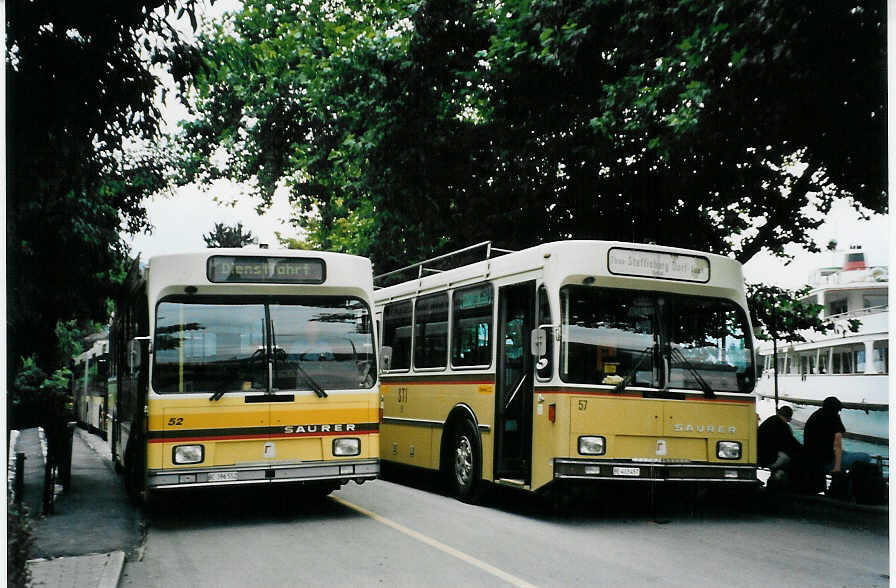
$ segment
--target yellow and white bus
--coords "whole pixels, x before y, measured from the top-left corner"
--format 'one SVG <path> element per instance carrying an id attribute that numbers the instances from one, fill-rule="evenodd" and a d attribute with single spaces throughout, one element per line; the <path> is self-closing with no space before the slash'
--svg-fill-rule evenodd
<path id="1" fill-rule="evenodd" d="M 756 485 L 756 433 L 754 348 L 741 265 L 726 257 L 670 247 L 599 241 L 567 241 L 544 244 L 517 252 L 496 251 L 486 242 L 458 253 L 483 247 L 486 259 L 446 269 L 447 255 L 374 278 L 375 284 L 413 270 L 415 278 L 374 290 L 377 322 L 381 335 L 381 390 L 384 400 L 380 458 L 388 462 L 443 471 L 454 494 L 462 500 L 474 500 L 484 481 L 540 492 L 593 482 L 687 482 Z"/>
<path id="2" fill-rule="evenodd" d="M 76 417 L 79 423 L 90 431 L 106 438 L 107 434 L 107 403 L 108 349 L 109 343 L 106 335 L 101 333 L 87 338 L 87 342 L 91 343 L 91 347 L 73 359 L 72 395 Z"/>
<path id="3" fill-rule="evenodd" d="M 327 493 L 352 480 L 361 483 L 379 476 L 379 399 L 372 314 L 372 270 L 368 258 L 325 252 L 233 249 L 209 249 L 202 252 L 152 257 L 143 272 L 135 264 L 117 307 L 110 334 L 112 373 L 109 391 L 112 414 L 112 454 L 131 495 L 137 499 L 168 489 L 229 485 L 296 483 L 316 492 Z"/>

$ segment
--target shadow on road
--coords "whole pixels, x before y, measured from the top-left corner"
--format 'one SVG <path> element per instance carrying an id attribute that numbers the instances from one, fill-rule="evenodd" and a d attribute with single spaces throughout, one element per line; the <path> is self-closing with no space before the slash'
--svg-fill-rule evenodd
<path id="1" fill-rule="evenodd" d="M 250 525 L 274 521 L 278 522 L 328 520 L 339 518 L 352 518 L 359 515 L 330 500 L 320 492 L 306 491 L 299 487 L 286 485 L 219 488 L 171 491 L 153 498 L 150 504 L 144 506 L 144 515 L 149 525 L 159 529 L 193 527 L 205 527 Z"/>
<path id="2" fill-rule="evenodd" d="M 679 519 L 718 519 L 723 520 L 755 518 L 763 507 L 754 487 L 730 488 L 713 488 L 672 484 L 654 485 L 639 483 L 614 482 L 601 485 L 570 485 L 556 488 L 550 493 L 538 494 L 503 486 L 488 484 L 479 502 L 481 506 L 524 516 L 548 520 L 572 522 L 577 520 L 592 522 L 599 520 L 617 521 L 628 519 L 661 523 Z M 449 496 L 446 486 L 438 472 L 398 467 L 390 464 L 383 469 L 383 479 L 423 491 Z"/>

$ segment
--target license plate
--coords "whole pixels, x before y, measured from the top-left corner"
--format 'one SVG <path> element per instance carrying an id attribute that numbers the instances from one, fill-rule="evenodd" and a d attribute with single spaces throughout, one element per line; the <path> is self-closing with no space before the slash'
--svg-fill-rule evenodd
<path id="1" fill-rule="evenodd" d="M 238 480 L 238 476 L 237 472 L 212 472 L 208 474 L 208 481 L 211 482 L 234 481 Z"/>
<path id="2" fill-rule="evenodd" d="M 613 467 L 613 474 L 616 476 L 640 476 L 640 468 L 634 467 Z"/>

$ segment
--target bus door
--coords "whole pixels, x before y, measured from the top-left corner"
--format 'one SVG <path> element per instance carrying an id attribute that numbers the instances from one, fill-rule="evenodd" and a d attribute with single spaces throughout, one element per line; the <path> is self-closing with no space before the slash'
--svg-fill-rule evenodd
<path id="1" fill-rule="evenodd" d="M 527 343 L 528 334 L 533 327 L 535 285 L 534 281 L 500 288 L 497 339 L 499 343 L 497 361 L 495 427 L 495 479 L 510 479 L 529 483 L 531 468 L 533 374 L 532 356 L 528 351 Z"/>

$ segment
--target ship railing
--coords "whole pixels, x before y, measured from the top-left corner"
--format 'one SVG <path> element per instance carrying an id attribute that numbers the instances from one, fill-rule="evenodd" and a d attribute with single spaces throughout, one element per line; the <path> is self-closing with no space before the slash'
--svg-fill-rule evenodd
<path id="1" fill-rule="evenodd" d="M 840 319 L 845 319 L 858 316 L 863 316 L 872 314 L 876 314 L 888 311 L 888 304 L 886 304 L 850 311 L 826 316 L 825 318 L 833 320 Z"/>
<path id="2" fill-rule="evenodd" d="M 867 412 L 889 411 L 889 403 L 844 402 L 840 401 L 843 409 L 854 410 L 861 410 Z M 785 402 L 798 405 L 817 406 L 822 407 L 824 400 L 799 398 L 779 394 L 777 399 L 781 402 Z M 774 394 L 762 393 L 755 393 L 759 398 L 768 399 L 775 399 Z"/>

